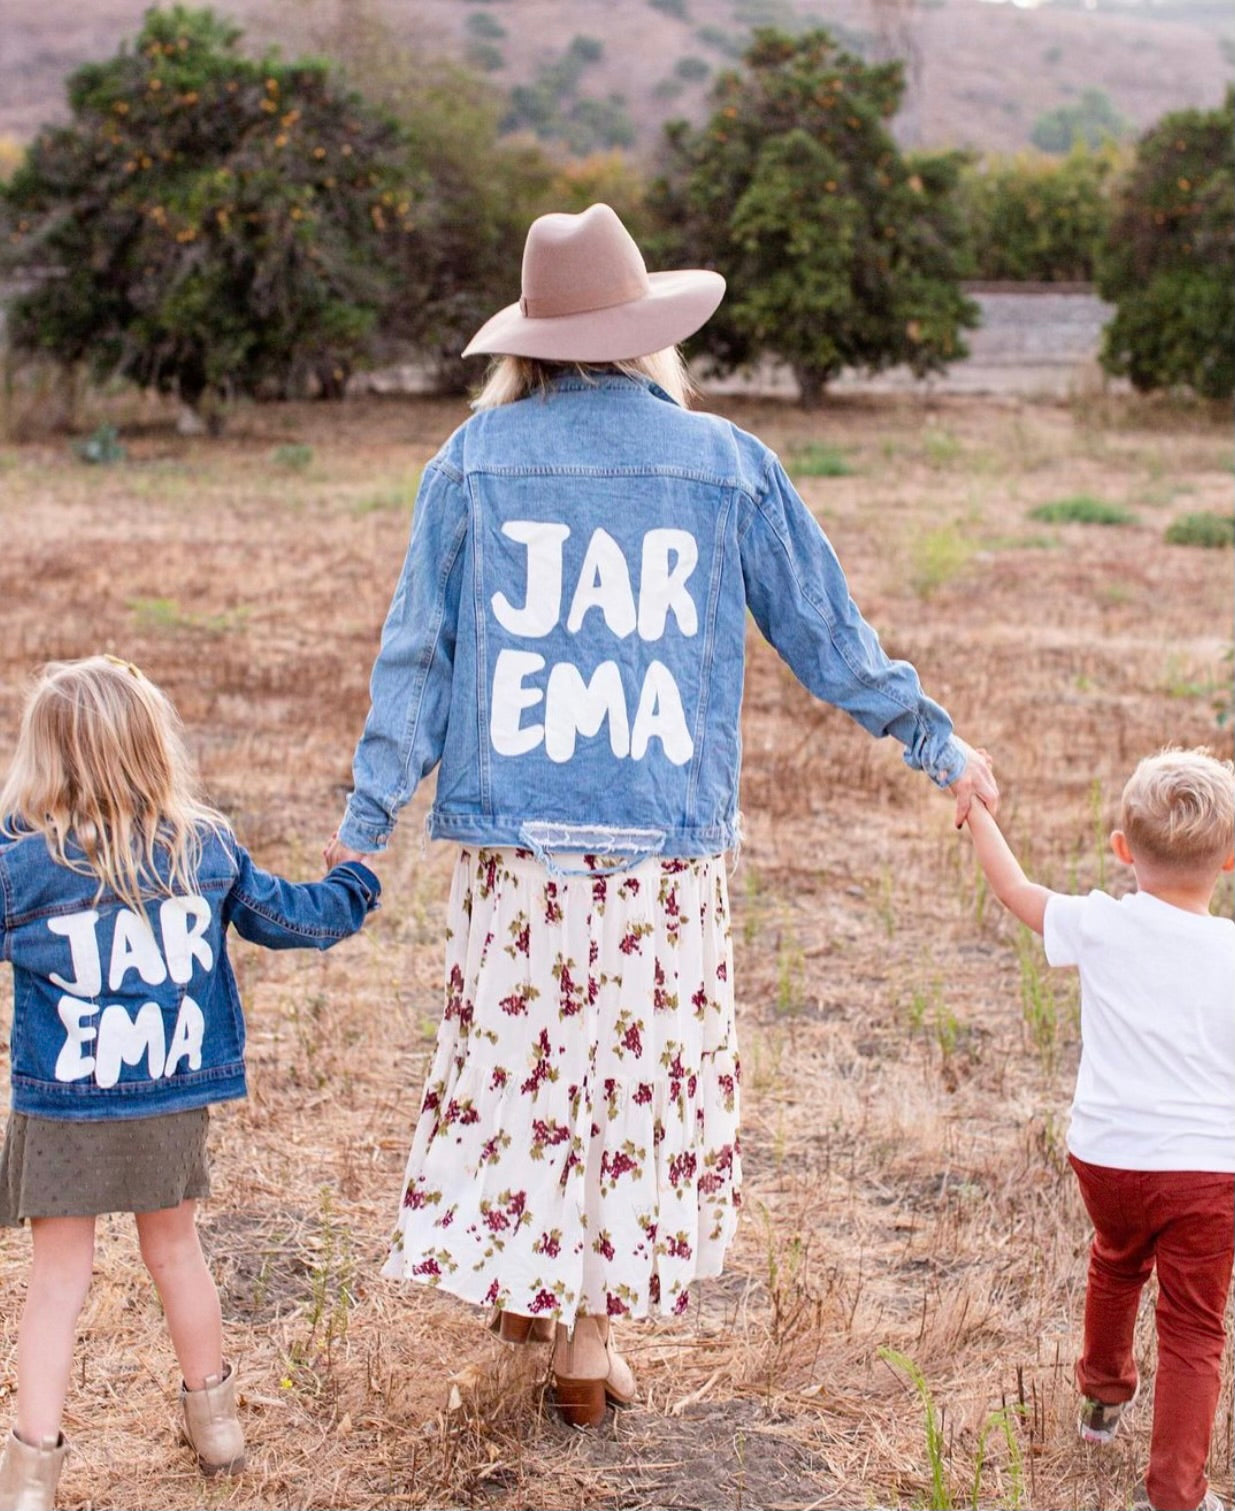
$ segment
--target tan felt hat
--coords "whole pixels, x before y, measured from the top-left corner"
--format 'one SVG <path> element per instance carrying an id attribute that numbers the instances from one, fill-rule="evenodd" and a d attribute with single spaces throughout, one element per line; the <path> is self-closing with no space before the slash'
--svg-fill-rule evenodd
<path id="1" fill-rule="evenodd" d="M 462 355 L 501 354 L 560 361 L 609 362 L 644 356 L 677 344 L 702 326 L 718 307 L 726 286 L 722 275 L 709 270 L 693 269 L 648 273 L 640 250 L 611 206 L 598 202 L 579 214 L 553 213 L 539 217 L 529 228 L 522 262 L 522 299 L 493 315 L 469 342 Z"/>

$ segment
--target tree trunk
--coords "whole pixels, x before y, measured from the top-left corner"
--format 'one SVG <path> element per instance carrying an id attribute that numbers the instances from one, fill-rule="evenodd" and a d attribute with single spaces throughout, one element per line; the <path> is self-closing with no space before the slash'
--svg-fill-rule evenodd
<path id="1" fill-rule="evenodd" d="M 800 407 L 806 410 L 816 410 L 822 406 L 829 374 L 795 365 L 793 369 L 794 378 L 798 385 Z"/>

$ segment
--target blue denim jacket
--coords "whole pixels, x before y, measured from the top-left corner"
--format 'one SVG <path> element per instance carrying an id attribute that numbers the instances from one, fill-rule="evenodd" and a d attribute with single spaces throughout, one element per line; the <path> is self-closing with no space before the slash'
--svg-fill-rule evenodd
<path id="1" fill-rule="evenodd" d="M 405 561 L 383 631 L 371 682 L 371 709 L 353 763 L 354 788 L 339 834 L 344 845 L 362 852 L 384 849 L 399 809 L 440 761 L 430 835 L 461 842 L 527 846 L 546 859 L 560 852 L 687 855 L 721 853 L 736 840 L 746 611 L 805 686 L 876 734 L 900 740 L 906 762 L 947 786 L 963 772 L 966 758 L 944 710 L 925 696 L 913 666 L 888 658 L 854 603 L 828 540 L 768 447 L 721 417 L 683 409 L 654 384 L 610 374 L 560 378 L 547 393 L 474 415 L 452 435 L 424 472 Z"/>
<path id="2" fill-rule="evenodd" d="M 100 895 L 96 880 L 55 862 L 41 835 L 29 834 L 0 845 L 0 958 L 13 963 L 14 1005 L 11 1041 L 12 1110 L 55 1120 L 134 1118 L 183 1110 L 245 1095 L 244 1018 L 226 947 L 226 929 L 270 948 L 328 948 L 359 929 L 380 895 L 380 882 L 366 866 L 348 862 L 315 883 L 293 884 L 258 868 L 234 838 L 207 833 L 192 895 L 152 896 L 140 916 L 108 890 Z"/>

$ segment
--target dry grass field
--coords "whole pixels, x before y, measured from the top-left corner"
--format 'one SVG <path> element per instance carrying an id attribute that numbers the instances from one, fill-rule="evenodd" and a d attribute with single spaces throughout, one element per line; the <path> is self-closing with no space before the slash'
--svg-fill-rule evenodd
<path id="1" fill-rule="evenodd" d="M 241 1378 L 251 1466 L 239 1482 L 204 1483 L 175 1439 L 175 1363 L 127 1219 L 104 1218 L 65 1426 L 74 1446 L 61 1486 L 61 1506 L 359 1508 L 1125 1507 L 1147 1453 L 1149 1409 L 1105 1452 L 1076 1441 L 1071 1363 L 1078 1341 L 1088 1229 L 1064 1156 L 1064 1128 L 1078 1048 L 1074 981 L 1046 970 L 1038 942 L 1004 916 L 980 883 L 947 801 L 837 712 L 811 703 L 766 644 L 751 640 L 745 720 L 745 843 L 731 879 L 745 1083 L 746 1214 L 725 1277 L 703 1286 L 684 1324 L 631 1325 L 622 1336 L 641 1383 L 639 1402 L 590 1436 L 562 1427 L 544 1398 L 545 1353 L 505 1351 L 451 1298 L 378 1280 L 436 1015 L 449 852 L 421 843 L 425 792 L 409 808 L 384 866 L 385 906 L 365 935 L 322 957 L 233 948 L 250 1021 L 251 1097 L 214 1115 L 214 1195 L 201 1220 Z M 1231 507 L 1230 435 L 1222 418 L 1098 396 L 1067 406 L 981 399 L 845 398 L 813 417 L 779 403 L 725 400 L 726 412 L 778 448 L 837 547 L 856 597 L 892 652 L 911 659 L 967 737 L 991 749 L 1004 789 L 1003 822 L 1033 876 L 1063 889 L 1127 885 L 1104 848 L 1114 800 L 1134 760 L 1170 741 L 1230 749 L 1231 552 L 1164 545 L 1164 527 L 1180 514 Z M 261 862 L 309 878 L 343 803 L 378 630 L 402 555 L 419 467 L 466 411 L 447 402 L 392 401 L 241 410 L 222 439 L 180 439 L 159 410 L 129 412 L 124 463 L 88 467 L 56 436 L 0 446 L 0 761 L 8 756 L 24 677 L 41 660 L 107 649 L 138 661 L 178 702 L 211 793 Z M 0 1233 L 0 1398 L 10 1396 L 28 1234 Z M 1079 494 L 1127 507 L 1130 523 L 1038 522 L 1031 509 Z M 1215 1488 L 1231 1498 L 1232 1398 L 1229 1357 L 1212 1458 Z M 1152 1369 L 1152 1317 L 1146 1308 L 1137 1346 Z M 920 1385 L 881 1350 L 911 1360 Z"/>

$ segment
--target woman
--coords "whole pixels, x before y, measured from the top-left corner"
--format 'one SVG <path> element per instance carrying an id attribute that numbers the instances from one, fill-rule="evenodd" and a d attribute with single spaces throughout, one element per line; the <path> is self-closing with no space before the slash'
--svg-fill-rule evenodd
<path id="1" fill-rule="evenodd" d="M 770 450 L 723 419 L 687 410 L 687 382 L 675 347 L 704 323 L 722 299 L 723 278 L 703 269 L 648 274 L 637 246 L 607 205 L 547 216 L 532 224 L 524 250 L 522 299 L 488 320 L 463 353 L 498 356 L 469 418 L 424 471 L 408 552 L 372 675 L 372 706 L 354 761 L 354 789 L 328 861 L 380 851 L 417 783 L 440 763 L 429 833 L 461 846 L 449 907 L 444 1015 L 416 1129 L 387 1275 L 421 1280 L 495 1309 L 490 1325 L 504 1340 L 551 1339 L 558 1408 L 575 1425 L 595 1425 L 609 1400 L 630 1400 L 635 1381 L 609 1338 L 609 1319 L 684 1310 L 691 1280 L 719 1274 L 740 1203 L 737 1054 L 724 853 L 735 843 L 746 611 L 810 691 L 905 746 L 905 761 L 955 793 L 958 825 L 975 795 L 993 808 L 998 796 L 987 760 L 954 737 L 949 716 L 924 695 L 913 667 L 887 658 L 851 599 L 832 549 Z"/>

